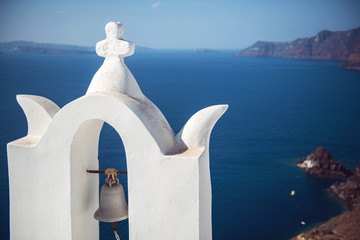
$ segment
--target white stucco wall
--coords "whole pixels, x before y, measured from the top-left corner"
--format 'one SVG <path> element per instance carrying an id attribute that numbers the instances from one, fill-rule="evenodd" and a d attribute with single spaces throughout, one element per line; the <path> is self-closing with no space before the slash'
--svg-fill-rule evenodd
<path id="1" fill-rule="evenodd" d="M 125 148 L 128 172 L 129 237 L 133 240 L 154 239 L 187 239 L 211 239 L 211 186 L 209 164 L 209 140 L 211 131 L 216 122 L 227 109 L 227 105 L 218 105 L 201 110 L 190 119 L 179 134 L 175 135 L 163 114 L 152 102 L 145 97 L 122 59 L 132 54 L 134 48 L 132 43 L 122 40 L 123 28 L 121 24 L 111 22 L 106 27 L 107 39 L 97 44 L 97 50 L 105 59 L 104 64 L 95 75 L 86 94 L 60 109 L 56 104 L 42 97 L 26 95 L 20 95 L 16 98 L 23 109 L 28 121 L 28 135 L 8 144 L 8 156 L 10 195 L 10 231 L 11 239 L 74 239 L 99 239 L 98 222 L 92 217 L 98 206 L 98 175 L 86 173 L 86 169 L 98 169 L 98 141 L 103 122 L 107 122 L 119 133 Z"/>

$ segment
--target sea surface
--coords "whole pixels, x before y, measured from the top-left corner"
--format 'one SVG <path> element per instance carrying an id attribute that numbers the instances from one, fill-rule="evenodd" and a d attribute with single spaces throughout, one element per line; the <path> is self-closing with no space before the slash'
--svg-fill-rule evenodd
<path id="1" fill-rule="evenodd" d="M 307 176 L 302 169 L 296 168 L 295 163 L 320 145 L 330 151 L 333 157 L 352 169 L 360 162 L 360 72 L 342 70 L 337 61 L 322 61 L 237 57 L 232 55 L 235 51 L 223 51 L 219 53 L 197 53 L 185 50 L 170 50 L 138 53 L 124 60 L 137 80 L 144 94 L 160 108 L 175 132 L 179 131 L 189 118 L 200 109 L 215 104 L 229 104 L 229 109 L 219 121 L 212 132 L 210 150 L 213 203 L 213 240 L 255 240 L 259 239 L 279 240 L 288 239 L 344 211 L 341 202 L 329 193 L 328 188 L 334 181 Z M 95 55 L 0 54 L 0 209 L 0 239 L 9 239 L 9 217 L 8 178 L 6 144 L 27 134 L 27 125 L 25 117 L 15 98 L 16 94 L 40 95 L 50 99 L 61 107 L 85 93 L 93 75 L 102 64 L 103 59 Z M 112 127 L 105 125 L 102 131 L 99 146 L 100 169 L 114 167 L 120 170 L 126 170 L 124 149 L 120 138 Z M 114 239 L 110 224 L 100 224 L 100 239 Z M 128 220 L 120 223 L 119 232 L 121 239 L 128 239 Z M 120 176 L 120 180 L 127 191 L 127 176 Z M 297 193 L 294 197 L 289 196 L 292 189 Z"/>

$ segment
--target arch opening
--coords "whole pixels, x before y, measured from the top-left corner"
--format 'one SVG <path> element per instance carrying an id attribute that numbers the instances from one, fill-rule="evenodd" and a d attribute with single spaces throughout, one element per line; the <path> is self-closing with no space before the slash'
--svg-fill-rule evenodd
<path id="1" fill-rule="evenodd" d="M 100 133 L 99 142 L 98 153 L 99 165 L 99 169 L 104 170 L 108 168 L 114 168 L 120 171 L 127 171 L 127 164 L 125 150 L 123 143 L 121 138 L 115 129 L 105 122 Z M 111 224 L 107 223 L 100 222 L 100 240 L 105 239 L 113 239 L 114 235 Z M 128 219 L 118 222 L 117 229 L 120 239 L 124 240 L 129 239 L 129 232 Z M 125 194 L 126 201 L 128 204 L 128 192 L 127 175 L 122 174 L 117 176 L 121 185 L 123 186 Z M 106 174 L 99 174 L 99 193 L 102 186 L 105 182 Z"/>
<path id="2" fill-rule="evenodd" d="M 109 239 L 114 238 L 114 234 L 112 230 L 111 224 L 99 222 L 92 217 L 99 206 L 99 199 L 101 186 L 105 183 L 106 174 L 93 174 L 85 172 L 90 169 L 95 170 L 97 169 L 104 170 L 108 168 L 114 168 L 120 171 L 127 171 L 127 165 L 125 148 L 119 133 L 109 124 L 99 119 L 88 120 L 81 125 L 74 136 L 71 146 L 71 159 L 70 163 L 71 173 L 71 217 L 72 239 Z M 122 239 L 129 239 L 129 234 L 128 219 L 118 223 L 118 233 Z M 123 186 L 125 193 L 126 201 L 128 204 L 128 192 L 127 175 L 118 175 L 119 181 Z"/>

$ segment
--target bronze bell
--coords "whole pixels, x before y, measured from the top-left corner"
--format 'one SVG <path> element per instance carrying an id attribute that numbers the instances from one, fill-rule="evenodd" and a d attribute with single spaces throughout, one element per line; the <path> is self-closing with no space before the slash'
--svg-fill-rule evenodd
<path id="1" fill-rule="evenodd" d="M 106 183 L 102 186 L 100 196 L 100 205 L 94 215 L 94 218 L 99 221 L 106 222 L 117 222 L 128 218 L 128 209 L 127 204 L 125 198 L 123 186 L 119 182 L 118 178 L 116 177 L 117 171 L 114 169 L 108 169 L 104 172 L 109 175 L 106 180 Z"/>

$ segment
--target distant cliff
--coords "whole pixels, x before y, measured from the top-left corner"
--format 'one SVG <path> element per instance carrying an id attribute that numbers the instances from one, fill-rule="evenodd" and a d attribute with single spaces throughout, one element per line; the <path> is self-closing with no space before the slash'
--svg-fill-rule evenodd
<path id="1" fill-rule="evenodd" d="M 0 52 L 7 53 L 31 53 L 52 54 L 95 54 L 95 47 L 71 45 L 62 44 L 40 43 L 33 42 L 27 41 L 15 41 L 11 42 L 4 42 L 0 43 Z M 136 46 L 136 51 L 142 52 L 146 52 L 152 50 L 149 48 L 140 46 Z"/>
<path id="2" fill-rule="evenodd" d="M 49 48 L 39 47 L 26 47 L 18 46 L 20 47 L 15 47 L 13 50 L 14 53 L 32 53 L 51 54 L 93 54 L 96 52 L 92 51 L 84 50 L 64 49 Z"/>
<path id="3" fill-rule="evenodd" d="M 349 58 L 344 61 L 343 61 L 341 66 L 344 68 L 354 70 L 360 70 L 360 43 L 359 43 L 352 54 L 350 54 Z"/>
<path id="4" fill-rule="evenodd" d="M 0 43 L 0 51 L 4 52 L 5 53 L 48 53 L 52 54 L 59 53 L 95 53 L 95 47 L 91 47 L 71 45 L 59 44 L 43 43 L 39 43 L 27 41 L 14 41 L 12 42 L 6 42 Z"/>
<path id="5" fill-rule="evenodd" d="M 360 40 L 360 27 L 346 31 L 335 31 L 335 32 L 324 30 L 312 37 L 308 38 L 300 38 L 290 42 L 270 42 L 260 41 L 234 55 L 240 56 L 263 57 L 276 57 L 300 59 L 332 60 L 346 60 L 349 65 L 343 64 L 345 68 L 353 66 L 360 63 L 359 55 L 355 55 L 350 60 L 349 57 L 359 48 Z"/>

